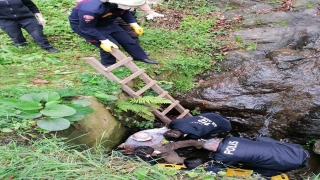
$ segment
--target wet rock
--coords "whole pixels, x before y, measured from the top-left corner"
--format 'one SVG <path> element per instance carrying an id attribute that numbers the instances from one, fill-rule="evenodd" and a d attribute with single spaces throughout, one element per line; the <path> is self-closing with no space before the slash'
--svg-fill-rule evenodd
<path id="1" fill-rule="evenodd" d="M 246 133 L 250 136 L 259 135 L 269 136 L 279 139 L 287 138 L 296 143 L 304 143 L 313 138 L 320 139 L 320 61 L 319 57 L 320 47 L 320 18 L 316 15 L 318 11 L 315 1 L 296 1 L 295 6 L 296 8 L 289 12 L 268 10 L 271 8 L 276 9 L 280 3 L 269 3 L 269 1 L 239 1 L 235 0 L 226 5 L 236 7 L 225 13 L 225 17 L 230 18 L 235 15 L 245 17 L 242 28 L 232 33 L 231 39 L 241 38 L 244 44 L 256 44 L 256 51 L 235 50 L 228 52 L 227 60 L 219 64 L 221 72 L 209 72 L 199 77 L 201 84 L 190 92 L 181 94 L 177 98 L 182 105 L 190 109 L 195 109 L 205 112 L 217 112 L 231 120 L 235 133 L 241 132 Z M 224 0 L 220 0 L 220 5 L 223 5 Z"/>
<path id="2" fill-rule="evenodd" d="M 314 145 L 313 150 L 315 153 L 320 155 L 320 139 L 318 139 Z"/>
<path id="3" fill-rule="evenodd" d="M 87 147 L 92 147 L 103 146 L 106 150 L 110 150 L 123 142 L 128 135 L 125 128 L 117 121 L 115 119 L 104 106 L 104 105 L 99 102 L 96 98 L 89 96 L 83 96 L 78 99 L 84 99 L 90 101 L 91 103 L 90 107 L 94 109 L 93 113 L 86 115 L 85 119 L 78 121 L 74 124 L 68 129 L 62 132 L 62 136 L 67 137 L 70 141 L 72 143 L 80 145 L 84 145 Z"/>

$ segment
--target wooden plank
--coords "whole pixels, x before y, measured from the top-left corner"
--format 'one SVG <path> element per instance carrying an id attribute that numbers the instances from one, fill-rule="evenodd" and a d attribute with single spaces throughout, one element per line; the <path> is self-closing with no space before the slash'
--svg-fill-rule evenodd
<path id="1" fill-rule="evenodd" d="M 121 81 L 120 80 L 120 84 L 125 84 L 132 80 L 140 75 L 146 71 L 144 69 L 140 69 L 140 70 L 132 74 Z"/>
<path id="2" fill-rule="evenodd" d="M 121 85 L 123 91 L 127 92 L 131 97 L 137 98 L 140 96 L 138 95 L 137 95 L 135 91 L 130 88 L 130 87 L 125 84 L 123 85 Z"/>
<path id="3" fill-rule="evenodd" d="M 118 82 L 122 81 L 120 79 L 116 77 L 113 73 L 109 72 L 107 72 L 104 70 L 105 68 L 98 60 L 93 57 L 87 57 L 83 59 L 99 72 L 106 77 L 114 81 Z"/>
<path id="4" fill-rule="evenodd" d="M 118 49 L 116 48 L 112 48 L 112 52 L 110 52 L 114 57 L 120 61 L 128 57 L 122 52 Z"/>
<path id="5" fill-rule="evenodd" d="M 177 101 L 175 101 L 170 105 L 163 111 L 162 110 L 162 115 L 165 115 L 171 110 L 178 104 L 179 104 L 179 101 L 175 100 Z"/>
<path id="6" fill-rule="evenodd" d="M 167 94 L 168 96 L 168 91 L 164 91 L 157 97 L 162 98 L 164 98 Z"/>
<path id="7" fill-rule="evenodd" d="M 186 109 L 187 110 L 183 110 L 185 111 L 177 117 L 177 119 L 184 118 L 187 114 L 188 116 L 188 114 L 190 110 Z"/>
<path id="8" fill-rule="evenodd" d="M 159 111 L 155 109 L 155 110 L 152 111 L 160 120 L 166 124 L 169 124 L 171 120 L 166 116 L 164 115 Z"/>
<path id="9" fill-rule="evenodd" d="M 157 84 L 157 81 L 154 80 L 148 83 L 148 84 L 138 91 L 135 93 L 138 95 L 140 95 L 144 92 L 149 89 L 156 84 Z"/>
<path id="10" fill-rule="evenodd" d="M 120 61 L 119 61 L 116 63 L 104 69 L 104 71 L 110 72 L 115 69 L 123 65 L 126 66 L 128 62 L 132 61 L 132 58 L 130 57 L 128 57 L 124 59 Z"/>

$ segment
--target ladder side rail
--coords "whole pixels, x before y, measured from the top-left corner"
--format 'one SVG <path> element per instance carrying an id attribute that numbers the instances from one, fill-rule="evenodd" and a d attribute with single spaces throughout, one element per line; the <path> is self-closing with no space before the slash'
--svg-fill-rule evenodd
<path id="1" fill-rule="evenodd" d="M 106 77 L 114 81 L 119 83 L 120 81 L 120 79 L 114 75 L 114 74 L 110 72 L 107 72 L 103 69 L 106 69 L 99 61 L 92 57 L 86 57 L 88 58 L 84 58 L 87 63 L 88 63 L 99 72 Z"/>

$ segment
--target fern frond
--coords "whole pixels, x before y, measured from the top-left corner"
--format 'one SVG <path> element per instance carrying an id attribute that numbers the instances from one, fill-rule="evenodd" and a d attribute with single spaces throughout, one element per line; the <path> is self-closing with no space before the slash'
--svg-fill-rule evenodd
<path id="1" fill-rule="evenodd" d="M 129 101 L 132 103 L 143 104 L 168 104 L 172 103 L 171 100 L 163 98 L 156 97 L 150 96 L 145 96 L 137 98 L 133 98 Z"/>
<path id="2" fill-rule="evenodd" d="M 121 102 L 117 102 L 116 105 L 118 107 L 120 111 L 124 111 L 126 112 L 131 111 L 135 113 L 139 116 L 144 118 L 148 120 L 154 120 L 155 118 L 153 114 L 149 108 L 143 105 L 138 104 L 134 104 L 130 102 L 124 101 L 119 101 Z"/>

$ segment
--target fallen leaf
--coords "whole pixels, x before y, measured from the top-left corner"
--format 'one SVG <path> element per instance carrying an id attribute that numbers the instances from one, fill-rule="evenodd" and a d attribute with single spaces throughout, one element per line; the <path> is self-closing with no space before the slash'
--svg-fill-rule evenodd
<path id="1" fill-rule="evenodd" d="M 48 84 L 51 82 L 46 80 L 36 79 L 38 80 L 33 80 L 32 83 L 37 84 Z"/>

